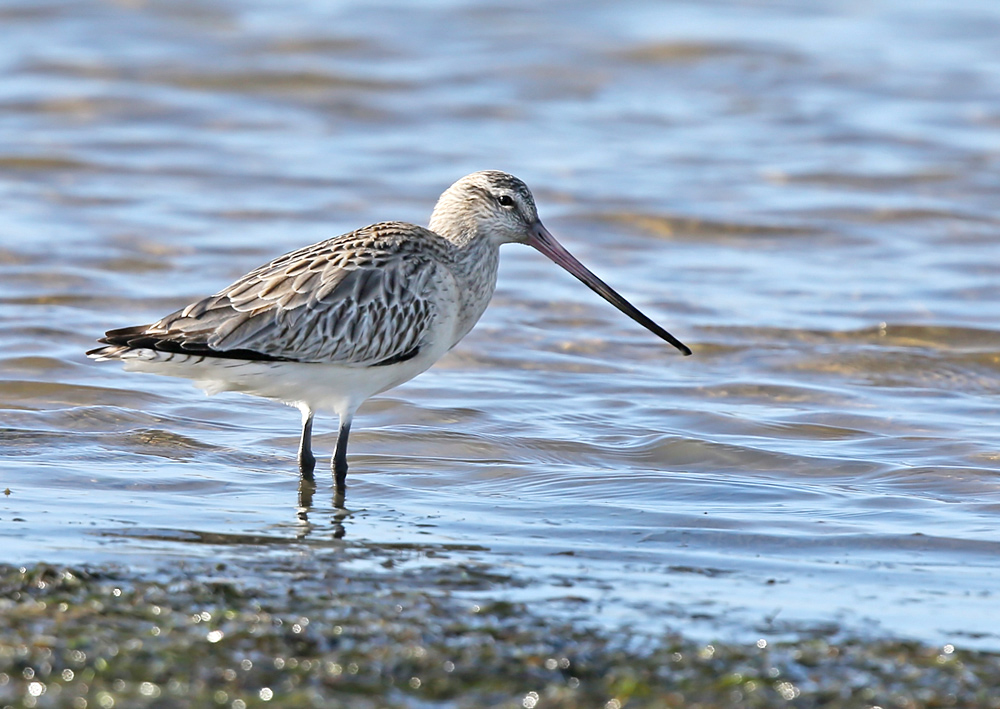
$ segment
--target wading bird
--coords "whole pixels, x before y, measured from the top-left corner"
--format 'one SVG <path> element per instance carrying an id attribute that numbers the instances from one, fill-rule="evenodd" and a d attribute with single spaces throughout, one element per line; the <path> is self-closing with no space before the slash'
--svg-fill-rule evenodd
<path id="1" fill-rule="evenodd" d="M 151 324 L 107 331 L 100 347 L 86 353 L 95 360 L 122 360 L 126 369 L 190 379 L 208 393 L 236 391 L 276 400 L 298 408 L 303 416 L 298 461 L 303 478 L 312 481 L 315 459 L 310 448 L 313 418 L 318 409 L 339 415 L 339 435 L 331 464 L 341 505 L 346 487 L 348 437 L 355 412 L 366 399 L 406 382 L 430 367 L 470 331 L 487 307 L 496 286 L 500 246 L 507 243 L 528 244 L 547 256 L 627 315 L 688 356 L 690 350 L 588 270 L 556 241 L 539 220 L 533 195 L 522 181 L 501 171 L 482 171 L 466 176 L 447 189 L 437 202 L 428 228 L 400 222 L 382 222 L 288 253 L 250 272 L 216 294 L 193 303 Z"/>

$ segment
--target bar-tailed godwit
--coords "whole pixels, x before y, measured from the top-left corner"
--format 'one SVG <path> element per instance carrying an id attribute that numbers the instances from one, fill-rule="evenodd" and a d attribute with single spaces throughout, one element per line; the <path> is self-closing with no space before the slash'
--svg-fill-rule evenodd
<path id="1" fill-rule="evenodd" d="M 236 391 L 276 400 L 298 408 L 303 416 L 298 461 L 303 477 L 311 480 L 315 463 L 310 444 L 313 418 L 317 409 L 337 413 L 341 425 L 332 464 L 338 498 L 343 500 L 347 470 L 347 444 L 353 416 L 365 399 L 406 382 L 430 367 L 472 329 L 489 303 L 496 284 L 500 246 L 510 242 L 530 245 L 560 265 L 628 316 L 687 355 L 690 350 L 588 270 L 554 239 L 539 219 L 532 194 L 521 180 L 500 171 L 481 171 L 462 178 L 441 194 L 427 228 L 400 222 L 379 223 L 288 253 L 249 273 L 216 294 L 200 300 L 149 325 L 110 330 L 100 341 L 105 345 L 86 353 L 97 360 L 123 360 L 126 369 L 192 379 L 205 392 Z"/>

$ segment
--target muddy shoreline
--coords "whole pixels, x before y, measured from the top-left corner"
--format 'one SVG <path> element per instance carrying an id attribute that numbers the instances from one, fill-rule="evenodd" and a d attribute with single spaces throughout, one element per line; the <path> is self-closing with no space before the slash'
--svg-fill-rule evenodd
<path id="1" fill-rule="evenodd" d="M 334 560 L 315 557 L 254 563 L 253 570 L 230 564 L 187 563 L 154 573 L 129 571 L 120 567 L 0 566 L 0 707 L 101 707 L 391 707 L 768 707 L 773 706 L 1000 707 L 1000 655 L 887 638 L 860 638 L 835 627 L 785 629 L 782 640 L 751 643 L 706 642 L 671 633 L 644 635 L 632 628 L 619 631 L 551 617 L 541 608 L 499 600 L 505 586 L 525 583 L 488 567 L 446 564 L 414 571 L 396 570 L 390 553 L 376 571 L 348 570 Z M 468 591 L 498 600 L 469 602 Z"/>

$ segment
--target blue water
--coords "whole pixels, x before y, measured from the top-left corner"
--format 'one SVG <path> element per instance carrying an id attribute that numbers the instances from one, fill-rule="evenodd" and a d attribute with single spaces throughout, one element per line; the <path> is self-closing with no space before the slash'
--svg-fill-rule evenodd
<path id="1" fill-rule="evenodd" d="M 0 442 L 1 562 L 122 563 L 151 570 L 189 559 L 305 558 L 347 545 L 406 550 L 400 564 L 476 563 L 500 569 L 523 582 L 490 592 L 613 626 L 672 627 L 717 638 L 749 639 L 816 624 L 974 647 L 999 648 L 1000 469 L 997 199 L 1000 177 L 1000 6 L 985 2 L 751 4 L 738 2 L 362 3 L 100 3 L 0 2 Z M 335 511 L 325 475 L 308 511 L 299 508 L 295 462 L 299 414 L 273 403 L 228 395 L 208 399 L 186 382 L 127 374 L 82 356 L 104 329 L 147 322 L 219 288 L 277 254 L 380 219 L 426 221 L 438 193 L 460 176 L 486 167 L 510 170 L 532 186 L 545 223 L 578 257 L 696 351 L 683 359 L 532 251 L 506 246 L 497 296 L 476 330 L 430 372 L 362 408 L 352 436 L 348 516 Z M 316 422 L 316 453 L 333 450 L 335 421 Z"/>

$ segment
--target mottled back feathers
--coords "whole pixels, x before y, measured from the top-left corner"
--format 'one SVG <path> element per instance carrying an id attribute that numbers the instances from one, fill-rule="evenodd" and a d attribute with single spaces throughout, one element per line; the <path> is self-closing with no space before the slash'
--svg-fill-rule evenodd
<path id="1" fill-rule="evenodd" d="M 218 293 L 194 303 L 148 326 L 111 331 L 101 341 L 114 346 L 234 358 L 327 363 L 366 366 L 402 361 L 416 355 L 435 317 L 434 293 L 453 258 L 454 246 L 436 234 L 410 224 L 386 221 L 287 254 L 251 272 Z M 421 232 L 418 240 L 413 239 L 415 229 Z"/>

